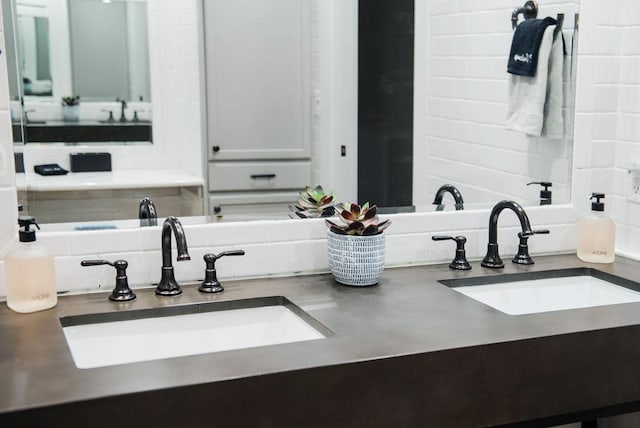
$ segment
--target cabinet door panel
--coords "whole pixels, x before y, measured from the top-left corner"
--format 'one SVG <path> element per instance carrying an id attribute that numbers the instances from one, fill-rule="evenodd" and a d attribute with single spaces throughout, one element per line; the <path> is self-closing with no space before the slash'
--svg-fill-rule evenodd
<path id="1" fill-rule="evenodd" d="M 301 159 L 310 157 L 310 73 L 309 0 L 206 0 L 204 4 L 209 160 L 248 159 Z"/>

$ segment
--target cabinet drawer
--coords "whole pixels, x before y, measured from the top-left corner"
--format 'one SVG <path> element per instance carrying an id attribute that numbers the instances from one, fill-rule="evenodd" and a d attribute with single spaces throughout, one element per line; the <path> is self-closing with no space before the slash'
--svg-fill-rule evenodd
<path id="1" fill-rule="evenodd" d="M 276 219 L 289 219 L 289 205 L 295 203 L 299 192 L 277 192 L 244 192 L 238 193 L 234 192 L 219 194 L 210 194 L 209 201 L 209 214 L 215 216 L 219 219 L 230 220 L 253 220 Z"/>
<path id="2" fill-rule="evenodd" d="M 213 163 L 209 164 L 209 191 L 265 190 L 288 189 L 302 189 L 309 184 L 311 169 L 310 161 L 301 161 L 287 162 L 235 162 Z"/>

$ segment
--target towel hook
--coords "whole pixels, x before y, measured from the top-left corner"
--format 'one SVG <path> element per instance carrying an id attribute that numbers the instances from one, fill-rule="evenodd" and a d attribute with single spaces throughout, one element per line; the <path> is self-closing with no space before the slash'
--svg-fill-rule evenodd
<path id="1" fill-rule="evenodd" d="M 536 1 L 530 0 L 525 3 L 523 7 L 519 8 L 515 8 L 512 14 L 511 20 L 513 29 L 517 28 L 518 22 L 518 15 L 523 13 L 524 19 L 536 18 L 538 13 L 538 5 Z"/>

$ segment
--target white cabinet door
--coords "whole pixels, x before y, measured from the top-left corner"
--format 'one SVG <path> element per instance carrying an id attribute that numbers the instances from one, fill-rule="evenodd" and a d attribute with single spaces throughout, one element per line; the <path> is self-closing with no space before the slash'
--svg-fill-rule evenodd
<path id="1" fill-rule="evenodd" d="M 204 5 L 204 25 L 206 58 L 208 143 L 210 160 L 285 159 L 302 159 L 310 157 L 310 22 L 310 0 L 205 0 Z"/>

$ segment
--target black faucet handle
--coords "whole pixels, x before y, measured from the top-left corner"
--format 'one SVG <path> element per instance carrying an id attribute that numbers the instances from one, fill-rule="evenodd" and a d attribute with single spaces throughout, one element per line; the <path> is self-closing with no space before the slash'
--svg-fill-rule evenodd
<path id="1" fill-rule="evenodd" d="M 199 291 L 205 293 L 216 293 L 224 291 L 224 289 L 218 280 L 215 265 L 216 260 L 225 256 L 238 256 L 246 254 L 244 250 L 231 250 L 229 251 L 225 251 L 218 254 L 213 254 L 211 253 L 205 254 L 203 258 L 206 264 L 205 273 L 205 278 L 199 287 Z"/>
<path id="2" fill-rule="evenodd" d="M 528 238 L 536 234 L 548 234 L 551 232 L 547 229 L 540 229 L 536 230 L 532 230 L 525 232 L 518 232 L 518 236 L 520 241 L 517 253 L 512 260 L 512 262 L 517 264 L 530 265 L 535 263 L 529 254 L 528 249 Z"/>
<path id="3" fill-rule="evenodd" d="M 102 109 L 101 111 L 109 114 L 107 121 L 108 122 L 115 122 L 115 119 L 113 115 L 113 110 L 107 109 Z"/>
<path id="4" fill-rule="evenodd" d="M 547 229 L 540 229 L 536 230 L 532 230 L 524 232 L 518 232 L 518 236 L 522 241 L 523 237 L 525 240 L 535 234 L 548 234 L 551 232 Z"/>
<path id="5" fill-rule="evenodd" d="M 219 254 L 217 257 L 218 258 L 225 256 L 238 256 L 245 255 L 245 251 L 243 250 L 232 250 L 228 251 L 225 251 Z"/>
<path id="6" fill-rule="evenodd" d="M 136 297 L 135 293 L 129 288 L 126 270 L 128 266 L 128 261 L 119 259 L 113 262 L 110 262 L 106 260 L 85 260 L 81 261 L 81 266 L 87 267 L 88 266 L 108 265 L 116 268 L 116 284 L 114 289 L 109 297 L 109 300 L 114 301 L 127 301 L 134 300 Z"/>
<path id="7" fill-rule="evenodd" d="M 450 264 L 449 263 L 449 268 L 457 270 L 470 270 L 471 267 L 466 258 L 465 246 L 467 239 L 465 236 L 448 236 L 436 235 L 431 237 L 434 242 L 435 241 L 452 240 L 456 242 L 456 253 L 454 258 Z"/>

